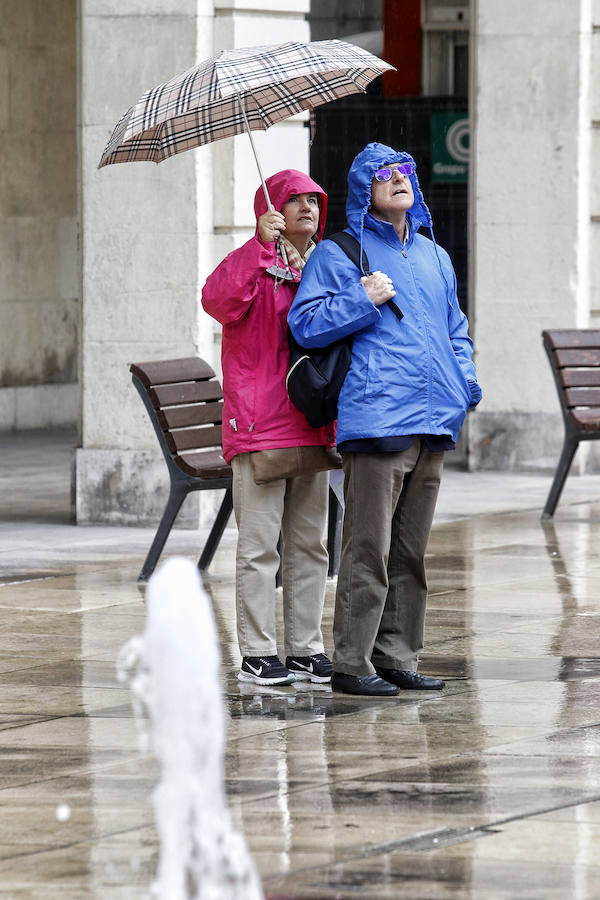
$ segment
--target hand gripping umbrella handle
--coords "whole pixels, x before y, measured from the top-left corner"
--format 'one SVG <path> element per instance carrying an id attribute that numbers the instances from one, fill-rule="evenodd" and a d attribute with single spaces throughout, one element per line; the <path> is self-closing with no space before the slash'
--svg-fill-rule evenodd
<path id="1" fill-rule="evenodd" d="M 257 166 L 263 190 L 269 211 L 274 209 L 266 186 L 261 167 L 252 136 L 251 130 L 247 118 L 243 102 L 239 94 L 235 94 L 236 98 L 238 102 L 247 131 L 250 142 Z"/>

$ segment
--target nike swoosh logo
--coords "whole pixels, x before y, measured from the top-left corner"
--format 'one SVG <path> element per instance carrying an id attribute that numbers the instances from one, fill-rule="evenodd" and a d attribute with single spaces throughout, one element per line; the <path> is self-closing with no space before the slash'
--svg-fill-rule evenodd
<path id="1" fill-rule="evenodd" d="M 299 662 L 296 662 L 295 665 L 299 668 L 303 669 L 309 673 L 313 673 L 313 666 L 312 662 L 311 664 L 307 666 Z"/>
<path id="2" fill-rule="evenodd" d="M 263 667 L 261 666 L 257 669 L 254 668 L 251 664 L 247 663 L 246 662 L 247 667 L 257 676 L 261 676 Z"/>

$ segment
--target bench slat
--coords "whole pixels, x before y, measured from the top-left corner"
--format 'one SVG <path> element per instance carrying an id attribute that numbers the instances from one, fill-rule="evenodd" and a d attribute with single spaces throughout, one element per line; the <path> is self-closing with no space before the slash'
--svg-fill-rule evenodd
<path id="1" fill-rule="evenodd" d="M 220 446 L 222 438 L 222 430 L 220 425 L 206 427 L 185 429 L 164 433 L 170 449 L 173 453 L 185 450 Z"/>
<path id="2" fill-rule="evenodd" d="M 562 386 L 566 388 L 573 387 L 600 387 L 600 369 L 561 369 L 558 374 Z"/>
<path id="3" fill-rule="evenodd" d="M 600 407 L 600 388 L 595 388 L 579 387 L 565 390 L 565 400 L 568 407 L 575 407 L 579 406 L 588 407 Z"/>
<path id="4" fill-rule="evenodd" d="M 148 393 L 155 410 L 169 406 L 183 405 L 218 400 L 223 396 L 220 384 L 216 380 L 206 382 L 194 382 L 183 384 L 166 385 L 161 387 L 150 388 Z"/>
<path id="5" fill-rule="evenodd" d="M 194 357 L 130 364 L 130 371 L 139 377 L 145 387 L 186 381 L 207 380 L 215 376 L 213 369 L 202 359 Z"/>
<path id="6" fill-rule="evenodd" d="M 570 415 L 577 427 L 585 431 L 598 432 L 600 437 L 600 414 L 597 409 L 570 409 Z"/>
<path id="7" fill-rule="evenodd" d="M 223 403 L 219 401 L 188 406 L 180 406 L 157 410 L 158 419 L 163 430 L 168 431 L 169 429 L 189 427 L 210 424 L 221 424 Z"/>
<path id="8" fill-rule="evenodd" d="M 600 347 L 600 330 L 594 329 L 558 329 L 554 330 L 546 330 L 542 332 L 544 343 L 552 349 L 565 348 L 595 348 Z"/>
<path id="9" fill-rule="evenodd" d="M 205 452 L 182 454 L 176 457 L 175 462 L 186 473 L 193 476 L 207 479 L 224 478 L 231 478 L 232 474 L 231 467 L 227 464 L 218 450 Z"/>
<path id="10" fill-rule="evenodd" d="M 558 349 L 554 351 L 556 362 L 559 367 L 576 367 L 580 368 L 600 366 L 600 347 L 596 348 L 564 349 Z"/>

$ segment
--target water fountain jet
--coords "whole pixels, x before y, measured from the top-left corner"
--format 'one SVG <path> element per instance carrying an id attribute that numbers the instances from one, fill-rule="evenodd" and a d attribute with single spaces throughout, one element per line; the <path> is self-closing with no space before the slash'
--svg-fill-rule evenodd
<path id="1" fill-rule="evenodd" d="M 219 682 L 220 652 L 211 604 L 193 562 L 179 557 L 165 562 L 150 579 L 147 591 L 147 619 L 143 635 L 132 638 L 121 650 L 118 666 L 119 678 L 131 686 L 138 722 L 144 713 L 151 718 L 151 731 L 145 735 L 146 747 L 152 751 L 160 765 L 160 778 L 152 796 L 160 847 L 158 871 L 151 895 L 162 900 L 264 900 L 259 878 L 242 836 L 233 826 L 225 797 L 223 760 L 225 729 L 222 697 Z"/>

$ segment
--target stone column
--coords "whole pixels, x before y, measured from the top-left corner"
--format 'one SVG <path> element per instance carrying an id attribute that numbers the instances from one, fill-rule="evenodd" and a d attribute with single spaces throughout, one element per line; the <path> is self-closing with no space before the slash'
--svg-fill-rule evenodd
<path id="1" fill-rule="evenodd" d="M 590 115 L 592 128 L 591 135 L 591 157 L 593 161 L 591 168 L 591 241 L 590 264 L 590 278 L 592 318 L 590 323 L 592 327 L 600 327 L 600 257 L 600 0 L 594 0 L 592 8 L 592 29 L 590 53 L 590 96 L 591 110 Z"/>
<path id="2" fill-rule="evenodd" d="M 205 353 L 213 334 L 203 326 L 199 300 L 200 270 L 212 256 L 211 148 L 183 153 L 159 165 L 148 162 L 124 164 L 97 169 L 99 158 L 118 118 L 148 89 L 212 54 L 213 0 L 79 0 L 79 125 L 81 256 L 83 311 L 81 329 L 81 442 L 76 454 L 74 490 L 77 522 L 155 523 L 164 507 L 168 478 L 156 439 L 128 372 L 129 363 Z M 191 495 L 185 503 L 186 525 L 197 521 L 198 495 Z"/>
<path id="3" fill-rule="evenodd" d="M 214 204 L 215 244 L 213 261 L 215 265 L 230 251 L 240 245 L 255 232 L 253 205 L 255 190 L 261 183 L 248 136 L 243 134 L 234 138 L 221 141 L 215 145 L 214 168 L 215 183 Z M 215 53 L 228 48 L 282 43 L 288 40 L 310 41 L 309 26 L 305 18 L 310 8 L 310 0 L 262 0 L 261 4 L 253 0 L 215 0 Z M 295 168 L 308 173 L 309 159 L 308 130 L 305 126 L 306 118 L 306 114 L 288 119 L 266 131 L 253 131 L 253 138 L 265 178 L 284 168 Z"/>
<path id="4" fill-rule="evenodd" d="M 471 318 L 475 336 L 478 371 L 485 397 L 480 407 L 468 420 L 471 468 L 554 468 L 562 440 L 562 426 L 553 382 L 539 335 L 544 328 L 587 327 L 590 323 L 590 173 L 599 166 L 598 148 L 592 165 L 590 130 L 589 52 L 592 20 L 591 0 L 562 3 L 472 0 L 472 45 L 473 57 L 471 112 L 472 117 L 471 250 Z"/>
<path id="5" fill-rule="evenodd" d="M 79 309 L 76 153 L 76 0 L 59 0 L 41 4 L 31 0 L 21 0 L 17 3 L 0 3 L 0 293 L 0 431 L 74 425 L 78 409 L 77 354 Z"/>
<path id="6" fill-rule="evenodd" d="M 254 233 L 253 197 L 260 180 L 246 134 L 184 153 L 157 166 L 148 162 L 95 168 L 116 121 L 144 91 L 222 49 L 309 39 L 308 23 L 309 0 L 161 0 L 80 0 L 79 31 L 80 63 L 80 123 L 82 258 L 81 440 L 76 455 L 74 491 L 78 522 L 155 523 L 163 510 L 168 484 L 166 469 L 140 400 L 131 383 L 127 365 L 132 362 L 197 354 L 209 360 L 219 371 L 220 329 L 201 309 L 200 294 L 207 275 L 226 254 Z M 253 133 L 265 177 L 284 167 L 308 170 L 308 130 L 304 127 L 306 116 L 297 116 L 265 132 Z M 216 497 L 190 494 L 177 523 L 189 525 L 210 519 Z"/>

